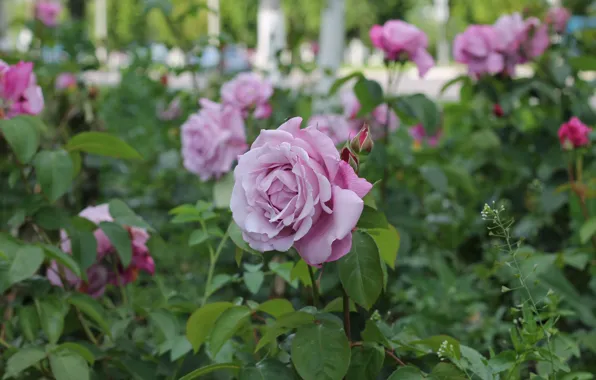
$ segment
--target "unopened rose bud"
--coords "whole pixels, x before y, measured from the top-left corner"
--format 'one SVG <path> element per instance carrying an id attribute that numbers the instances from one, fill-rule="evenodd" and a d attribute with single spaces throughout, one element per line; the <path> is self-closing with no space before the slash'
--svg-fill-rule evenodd
<path id="1" fill-rule="evenodd" d="M 499 104 L 494 104 L 493 109 L 493 113 L 496 117 L 500 118 L 504 116 L 504 112 L 502 108 Z"/>
<path id="2" fill-rule="evenodd" d="M 359 162 L 358 158 L 348 147 L 344 147 L 340 152 L 340 156 L 341 160 L 346 162 L 353 168 L 356 173 L 358 173 L 359 167 Z"/>
<path id="3" fill-rule="evenodd" d="M 357 153 L 370 153 L 374 147 L 374 143 L 370 134 L 369 127 L 365 124 L 355 137 L 351 141 L 350 146 L 353 151 Z"/>
<path id="4" fill-rule="evenodd" d="M 167 74 L 163 74 L 160 78 L 160 81 L 163 86 L 168 86 L 169 80 L 168 76 Z"/>

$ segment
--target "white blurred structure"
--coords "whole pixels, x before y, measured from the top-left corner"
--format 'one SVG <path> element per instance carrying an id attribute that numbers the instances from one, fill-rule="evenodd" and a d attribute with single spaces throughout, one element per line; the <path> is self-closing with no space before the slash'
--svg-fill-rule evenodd
<path id="1" fill-rule="evenodd" d="M 9 50 L 8 27 L 8 16 L 7 12 L 8 12 L 7 0 L 0 0 L 0 50 Z"/>
<path id="2" fill-rule="evenodd" d="M 370 54 L 370 51 L 364 44 L 360 39 L 354 38 L 349 43 L 347 48 L 345 52 L 344 60 L 347 65 L 355 66 L 357 67 L 366 65 L 366 61 Z"/>
<path id="3" fill-rule="evenodd" d="M 220 32 L 220 15 L 219 0 L 207 0 L 207 6 L 210 10 L 208 14 L 208 36 L 219 36 Z"/>
<path id="4" fill-rule="evenodd" d="M 98 42 L 96 55 L 100 62 L 106 62 L 108 58 L 108 55 L 106 47 L 107 33 L 107 5 L 106 0 L 95 0 L 95 37 L 97 42 Z"/>
<path id="5" fill-rule="evenodd" d="M 345 0 L 327 0 L 326 7 L 323 9 L 321 19 L 321 29 L 319 39 L 319 58 L 318 63 L 320 68 L 324 71 L 330 71 L 334 73 L 340 68 L 344 53 L 345 27 Z M 323 75 L 317 86 L 318 93 L 326 93 L 332 84 L 335 76 Z"/>
<path id="6" fill-rule="evenodd" d="M 257 68 L 269 71 L 274 81 L 279 80 L 279 75 L 276 62 L 276 54 L 285 48 L 286 44 L 285 19 L 280 0 L 260 0 L 257 18 L 257 50 L 255 56 L 254 63 Z"/>
<path id="7" fill-rule="evenodd" d="M 449 64 L 450 58 L 450 47 L 447 38 L 447 23 L 449 19 L 450 13 L 448 0 L 434 0 L 435 10 L 435 19 L 437 20 L 438 26 L 437 57 L 439 66 L 445 66 Z"/>

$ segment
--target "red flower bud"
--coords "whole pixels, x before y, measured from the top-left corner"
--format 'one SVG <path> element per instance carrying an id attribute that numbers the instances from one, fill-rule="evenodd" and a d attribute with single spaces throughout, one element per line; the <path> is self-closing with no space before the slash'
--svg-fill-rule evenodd
<path id="1" fill-rule="evenodd" d="M 168 86 L 169 80 L 168 76 L 167 74 L 163 74 L 160 78 L 160 81 L 163 86 Z"/>
<path id="2" fill-rule="evenodd" d="M 494 104 L 493 109 L 493 113 L 496 117 L 500 118 L 504 116 L 504 112 L 502 108 L 499 104 Z"/>
<path id="3" fill-rule="evenodd" d="M 357 153 L 370 153 L 374 147 L 374 143 L 370 134 L 368 125 L 364 124 L 362 128 L 358 133 L 351 141 L 350 146 L 353 151 Z"/>
<path id="4" fill-rule="evenodd" d="M 359 162 L 358 158 L 348 147 L 344 147 L 340 152 L 340 156 L 341 160 L 347 162 L 353 168 L 356 173 L 358 173 L 359 166 Z"/>

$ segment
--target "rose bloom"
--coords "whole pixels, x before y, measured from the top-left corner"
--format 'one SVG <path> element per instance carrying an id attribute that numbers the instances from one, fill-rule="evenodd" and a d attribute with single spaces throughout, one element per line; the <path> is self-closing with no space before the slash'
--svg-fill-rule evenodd
<path id="1" fill-rule="evenodd" d="M 574 148 L 578 148 L 590 144 L 589 135 L 593 128 L 591 128 L 582 123 L 580 119 L 576 117 L 572 117 L 567 123 L 562 124 L 558 132 L 558 136 L 561 144 L 565 149 Z"/>
<path id="2" fill-rule="evenodd" d="M 393 110 L 389 109 L 387 104 L 383 104 L 378 106 L 372 111 L 370 115 L 363 118 L 358 118 L 356 117 L 361 108 L 361 106 L 356 96 L 353 91 L 346 91 L 341 94 L 341 101 L 344 111 L 344 116 L 351 122 L 351 130 L 357 132 L 361 129 L 364 124 L 368 124 L 374 139 L 382 138 L 385 133 L 385 127 L 388 123 L 389 132 L 395 131 L 399 125 L 399 119 Z"/>
<path id="3" fill-rule="evenodd" d="M 88 281 L 84 281 L 68 269 L 60 265 L 56 261 L 52 261 L 47 271 L 47 278 L 53 285 L 63 287 L 65 283 L 73 287 L 78 291 L 86 293 L 96 298 L 103 295 L 107 284 L 118 285 L 125 285 L 136 280 L 139 270 L 153 275 L 155 271 L 155 264 L 146 245 L 149 238 L 148 233 L 143 229 L 135 227 L 126 227 L 131 238 L 132 252 L 132 259 L 130 265 L 125 269 L 120 262 L 115 248 L 105 233 L 99 228 L 93 232 L 97 243 L 97 252 L 96 261 L 86 272 Z M 113 222 L 107 203 L 97 206 L 89 206 L 78 215 L 94 223 L 107 222 Z M 68 253 L 72 252 L 70 239 L 64 230 L 61 230 L 61 249 Z"/>
<path id="4" fill-rule="evenodd" d="M 331 138 L 335 145 L 345 143 L 351 136 L 356 134 L 358 131 L 344 116 L 335 114 L 322 114 L 320 115 L 315 115 L 310 118 L 307 124 L 316 128 Z"/>
<path id="5" fill-rule="evenodd" d="M 67 89 L 76 88 L 77 84 L 77 78 L 75 74 L 69 73 L 61 73 L 56 79 L 55 84 L 55 88 L 58 90 L 63 90 Z"/>
<path id="6" fill-rule="evenodd" d="M 455 39 L 453 48 L 455 61 L 467 65 L 469 73 L 477 77 L 485 73 L 494 74 L 502 72 L 504 68 L 504 61 L 503 56 L 496 50 L 499 45 L 497 35 L 493 27 L 488 25 L 472 25 L 467 28 L 465 32 L 457 35 Z"/>
<path id="7" fill-rule="evenodd" d="M 230 171 L 237 156 L 245 152 L 248 147 L 246 141 L 245 127 L 240 111 L 232 106 L 215 103 L 206 99 L 200 99 L 202 108 L 198 113 L 191 115 L 187 121 L 182 125 L 181 132 L 183 164 L 187 170 L 198 175 L 202 181 L 206 181 L 213 177 L 218 177 Z"/>
<path id="8" fill-rule="evenodd" d="M 235 180 L 231 201 L 231 208 L 234 220 L 241 230 L 244 240 L 254 249 L 262 252 L 275 250 L 287 251 L 293 246 L 307 263 L 314 266 L 337 260 L 349 252 L 352 242 L 352 232 L 363 210 L 363 198 L 373 186 L 364 179 L 359 178 L 350 165 L 342 160 L 331 138 L 312 126 L 300 130 L 302 119 L 297 117 L 289 120 L 276 130 L 262 130 L 250 150 L 239 158 L 239 162 L 234 172 Z"/>
<path id="9" fill-rule="evenodd" d="M 266 119 L 271 115 L 272 109 L 268 102 L 273 93 L 273 86 L 268 80 L 261 78 L 258 74 L 250 72 L 239 73 L 234 79 L 227 82 L 222 86 L 221 91 L 222 103 L 233 106 L 243 111 L 243 115 L 248 115 L 249 112 L 254 111 L 253 116 L 258 119 Z"/>
<path id="10" fill-rule="evenodd" d="M 8 65 L 0 59 L 0 118 L 11 118 L 21 114 L 37 115 L 43 110 L 44 104 L 43 95 L 41 89 L 37 84 L 35 75 L 33 72 L 33 63 L 29 62 L 20 62 L 14 65 Z"/>
<path id="11" fill-rule="evenodd" d="M 548 27 L 546 24 L 542 24 L 536 17 L 530 17 L 525 22 L 525 31 L 524 38 L 521 44 L 521 58 L 520 62 L 524 63 L 543 54 L 550 44 L 550 39 L 548 33 Z"/>
<path id="12" fill-rule="evenodd" d="M 497 40 L 498 44 L 497 49 L 504 56 L 504 72 L 510 75 L 513 75 L 515 70 L 515 65 L 520 62 L 520 47 L 527 37 L 527 26 L 519 13 L 515 13 L 510 15 L 503 15 L 497 20 L 493 26 L 495 32 L 497 36 Z"/>
<path id="13" fill-rule="evenodd" d="M 41 0 L 36 3 L 35 8 L 35 14 L 36 18 L 42 22 L 46 26 L 51 27 L 55 27 L 58 22 L 58 17 L 62 10 L 62 6 L 59 2 L 48 0 Z"/>
<path id="14" fill-rule="evenodd" d="M 571 16 L 569 10 L 563 7 L 555 7 L 550 9 L 546 17 L 546 23 L 552 25 L 554 31 L 558 33 L 562 33 L 565 31 L 568 22 Z"/>
<path id="15" fill-rule="evenodd" d="M 419 74 L 422 78 L 434 64 L 434 60 L 427 50 L 428 44 L 428 40 L 426 34 L 415 26 L 400 20 L 389 20 L 383 26 L 374 24 L 369 33 L 372 43 L 376 47 L 384 51 L 387 59 L 392 60 L 400 60 L 402 54 L 418 66 Z"/>

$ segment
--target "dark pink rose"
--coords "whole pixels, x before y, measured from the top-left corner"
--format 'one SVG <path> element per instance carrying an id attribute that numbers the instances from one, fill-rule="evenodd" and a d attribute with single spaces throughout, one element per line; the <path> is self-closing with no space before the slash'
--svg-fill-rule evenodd
<path id="1" fill-rule="evenodd" d="M 582 123 L 580 119 L 576 117 L 572 117 L 567 123 L 562 124 L 558 132 L 558 136 L 561 144 L 565 149 L 584 147 L 590 143 L 589 135 L 593 128 L 591 128 Z"/>

